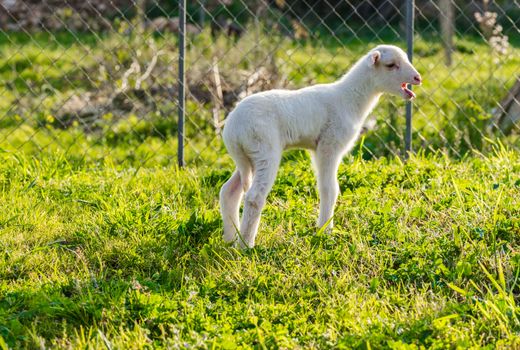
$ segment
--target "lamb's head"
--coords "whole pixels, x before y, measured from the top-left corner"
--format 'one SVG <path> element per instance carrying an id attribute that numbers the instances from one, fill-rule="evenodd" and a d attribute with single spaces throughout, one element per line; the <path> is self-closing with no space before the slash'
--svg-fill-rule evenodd
<path id="1" fill-rule="evenodd" d="M 376 88 L 383 92 L 390 93 L 396 95 L 400 95 L 407 100 L 413 99 L 415 95 L 411 90 L 407 88 L 407 84 L 420 85 L 422 81 L 421 76 L 410 62 L 405 52 L 401 49 L 395 46 L 389 45 L 379 45 L 368 53 L 367 58 L 370 69 L 372 69 L 376 77 L 375 80 Z"/>

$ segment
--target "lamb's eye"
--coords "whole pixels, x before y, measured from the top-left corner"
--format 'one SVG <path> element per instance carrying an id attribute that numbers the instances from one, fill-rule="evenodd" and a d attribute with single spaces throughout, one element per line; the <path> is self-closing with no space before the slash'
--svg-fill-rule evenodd
<path id="1" fill-rule="evenodd" d="M 387 64 L 386 67 L 390 69 L 393 69 L 398 67 L 397 64 L 393 63 L 389 63 L 391 64 Z"/>

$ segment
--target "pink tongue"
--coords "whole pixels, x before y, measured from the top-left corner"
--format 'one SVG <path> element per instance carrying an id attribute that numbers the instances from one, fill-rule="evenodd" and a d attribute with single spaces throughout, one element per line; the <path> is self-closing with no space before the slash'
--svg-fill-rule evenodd
<path id="1" fill-rule="evenodd" d="M 412 98 L 415 98 L 416 96 L 414 92 L 407 88 L 407 84 L 405 83 L 402 84 L 402 89 L 404 90 L 406 94 Z"/>

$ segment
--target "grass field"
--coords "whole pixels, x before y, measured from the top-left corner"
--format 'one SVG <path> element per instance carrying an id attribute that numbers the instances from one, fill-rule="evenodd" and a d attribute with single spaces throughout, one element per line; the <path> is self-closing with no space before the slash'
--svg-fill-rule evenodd
<path id="1" fill-rule="evenodd" d="M 309 161 L 302 152 L 287 155 L 263 215 L 257 249 L 241 252 L 224 245 L 221 240 L 221 225 L 217 200 L 219 188 L 230 174 L 229 162 L 224 168 L 202 167 L 180 170 L 173 166 L 160 168 L 121 169 L 108 165 L 96 168 L 72 164 L 62 157 L 37 159 L 7 152 L 1 154 L 0 247 L 0 348 L 13 347 L 107 348 L 184 347 L 232 348 L 238 347 L 378 348 L 411 349 L 423 346 L 432 348 L 507 347 L 520 345 L 520 308 L 518 302 L 520 263 L 520 154 L 498 148 L 493 156 L 475 156 L 456 162 L 442 155 L 413 157 L 406 165 L 398 159 L 366 161 L 350 157 L 341 166 L 339 177 L 342 192 L 337 208 L 336 227 L 330 235 L 315 232 L 317 197 Z"/>
<path id="2" fill-rule="evenodd" d="M 154 111 L 105 114 L 91 124 L 65 123 L 58 118 L 59 107 L 72 95 L 111 91 L 121 85 L 121 74 L 132 65 L 132 56 L 144 41 L 125 35 L 39 34 L 0 33 L 0 278 L 0 350 L 12 348 L 129 349 L 154 348 L 308 348 L 413 349 L 520 348 L 520 155 L 517 132 L 506 137 L 487 131 L 492 109 L 512 85 L 520 63 L 519 35 L 511 36 L 511 52 L 495 63 L 483 38 L 472 36 L 456 37 L 455 66 L 445 69 L 439 38 L 417 35 L 415 63 L 426 82 L 417 91 L 414 120 L 414 148 L 420 151 L 405 164 L 396 156 L 402 150 L 403 102 L 385 97 L 373 114 L 379 123 L 341 164 L 339 175 L 341 191 L 332 234 L 315 233 L 318 201 L 309 159 L 304 151 L 287 152 L 264 213 L 256 248 L 240 252 L 221 242 L 222 226 L 218 206 L 218 191 L 234 168 L 211 124 L 211 105 L 187 100 L 187 169 L 176 168 L 176 105 L 171 99 L 157 98 Z M 331 81 L 342 75 L 356 58 L 379 42 L 400 43 L 390 32 L 378 38 L 319 37 L 315 40 L 295 42 L 275 35 L 256 42 L 252 33 L 234 42 L 222 36 L 213 40 L 207 30 L 189 42 L 190 79 L 203 75 L 214 56 L 219 57 L 223 80 L 231 82 L 235 72 L 265 65 L 266 52 L 273 52 L 274 61 L 293 88 L 313 83 Z M 153 39 L 167 54 L 160 57 L 155 79 L 143 84 L 173 84 L 176 38 L 168 36 Z M 150 48 L 141 50 L 143 62 L 151 58 Z"/>

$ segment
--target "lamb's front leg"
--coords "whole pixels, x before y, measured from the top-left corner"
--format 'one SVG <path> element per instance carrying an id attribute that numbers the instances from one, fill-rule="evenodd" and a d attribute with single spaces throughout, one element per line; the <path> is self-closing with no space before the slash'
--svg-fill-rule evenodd
<path id="1" fill-rule="evenodd" d="M 318 147 L 313 161 L 317 169 L 318 188 L 320 199 L 320 210 L 318 222 L 318 228 L 322 228 L 328 221 L 327 230 L 331 229 L 333 225 L 332 216 L 333 218 L 335 204 L 339 193 L 339 185 L 337 179 L 337 171 L 342 158 L 340 154 L 337 153 L 337 148 L 327 146 L 329 147 Z"/>

